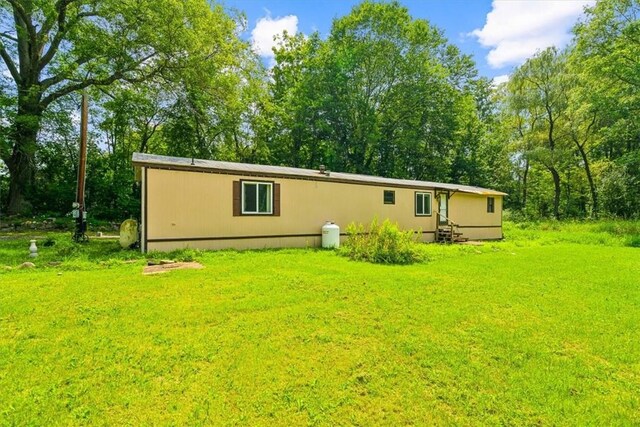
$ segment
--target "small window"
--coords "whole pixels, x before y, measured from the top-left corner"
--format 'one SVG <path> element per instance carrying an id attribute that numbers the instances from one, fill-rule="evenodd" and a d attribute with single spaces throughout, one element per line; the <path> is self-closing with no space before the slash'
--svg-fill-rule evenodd
<path id="1" fill-rule="evenodd" d="M 495 211 L 495 198 L 493 197 L 488 197 L 487 200 L 487 212 L 490 213 L 494 213 Z"/>
<path id="2" fill-rule="evenodd" d="M 415 192 L 415 216 L 429 216 L 432 214 L 431 205 L 431 193 Z"/>
<path id="3" fill-rule="evenodd" d="M 242 182 L 242 214 L 262 214 L 269 215 L 273 213 L 272 207 L 273 203 L 273 198 L 272 183 L 258 182 Z"/>
<path id="4" fill-rule="evenodd" d="M 395 204 L 395 191 L 390 190 L 386 190 L 385 189 L 383 198 L 384 200 L 384 204 Z"/>

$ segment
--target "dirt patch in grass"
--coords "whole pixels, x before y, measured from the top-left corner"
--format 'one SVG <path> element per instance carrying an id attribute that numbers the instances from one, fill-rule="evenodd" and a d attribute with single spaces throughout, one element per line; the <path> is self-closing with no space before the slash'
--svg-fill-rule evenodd
<path id="1" fill-rule="evenodd" d="M 201 269 L 205 267 L 197 262 L 175 262 L 171 263 L 156 265 L 149 265 L 144 267 L 143 272 L 144 275 L 159 274 L 165 273 L 173 270 L 190 269 Z"/>
<path id="2" fill-rule="evenodd" d="M 470 240 L 471 241 L 460 242 L 458 243 L 462 245 L 473 246 L 484 246 L 484 242 L 480 241 L 476 241 Z"/>

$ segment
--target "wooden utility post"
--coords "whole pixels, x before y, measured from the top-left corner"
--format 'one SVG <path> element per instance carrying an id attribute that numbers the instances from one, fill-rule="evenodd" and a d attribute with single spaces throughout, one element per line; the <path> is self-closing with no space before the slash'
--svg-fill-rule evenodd
<path id="1" fill-rule="evenodd" d="M 79 158 L 77 184 L 76 200 L 73 206 L 73 214 L 76 220 L 76 224 L 74 238 L 75 242 L 82 242 L 88 240 L 86 234 L 86 219 L 85 196 L 86 163 L 87 159 L 87 144 L 88 122 L 88 99 L 85 91 L 82 95 L 81 112 L 80 145 L 79 152 Z"/>

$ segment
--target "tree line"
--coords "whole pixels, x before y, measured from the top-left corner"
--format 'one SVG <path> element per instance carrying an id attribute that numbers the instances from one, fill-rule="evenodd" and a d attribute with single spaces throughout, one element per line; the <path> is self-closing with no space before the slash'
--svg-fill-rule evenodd
<path id="1" fill-rule="evenodd" d="M 364 1 L 345 16 L 335 19 L 327 37 L 284 34 L 275 52 L 275 64 L 268 69 L 240 36 L 247 23 L 242 14 L 202 0 L 0 0 L 0 56 L 5 67 L 0 79 L 0 195 L 1 211 L 13 214 L 68 213 L 75 193 L 80 92 L 87 91 L 92 99 L 86 202 L 93 216 L 112 220 L 138 215 L 139 194 L 130 160 L 134 152 L 316 168 L 323 163 L 329 170 L 485 186 L 509 192 L 506 203 L 512 214 L 530 217 L 640 216 L 640 125 L 638 117 L 640 73 L 639 0 L 604 0 L 587 10 L 585 20 L 575 25 L 573 42 L 563 50 L 551 48 L 540 52 L 514 71 L 507 83 L 495 87 L 489 79 L 479 76 L 474 61 L 445 39 L 443 32 L 425 20 L 413 18 L 402 4 Z"/>
<path id="2" fill-rule="evenodd" d="M 530 216 L 577 217 L 604 215 L 623 217 L 637 217 L 640 213 L 640 122 L 638 118 L 640 86 L 640 3 L 636 0 L 606 0 L 587 10 L 586 20 L 575 25 L 573 42 L 562 51 L 552 47 L 540 52 L 516 69 L 507 84 L 497 90 L 499 128 L 496 137 L 504 143 L 511 158 L 512 176 L 509 201 L 514 208 Z"/>

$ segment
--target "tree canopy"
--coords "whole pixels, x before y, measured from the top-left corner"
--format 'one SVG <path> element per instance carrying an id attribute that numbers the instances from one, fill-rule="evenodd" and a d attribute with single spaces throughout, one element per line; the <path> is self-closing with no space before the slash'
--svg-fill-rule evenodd
<path id="1" fill-rule="evenodd" d="M 206 73 L 230 75 L 230 67 L 239 66 L 242 46 L 235 33 L 236 23 L 218 6 L 211 8 L 204 0 L 186 0 L 179 2 L 167 0 L 4 0 L 0 4 L 0 54 L 13 84 L 4 90 L 4 98 L 14 105 L 9 136 L 3 139 L 0 148 L 0 156 L 8 168 L 10 175 L 8 210 L 15 213 L 25 209 L 37 169 L 38 136 L 42 129 L 44 116 L 53 103 L 84 89 L 93 88 L 110 88 L 115 85 L 126 85 L 137 88 L 146 86 L 154 81 L 177 81 L 206 67 Z"/>
<path id="2" fill-rule="evenodd" d="M 479 82 L 473 62 L 445 39 L 440 31 L 424 20 L 413 19 L 406 8 L 397 3 L 380 3 L 364 2 L 343 18 L 336 19 L 326 40 L 321 40 L 317 33 L 307 38 L 300 36 L 287 36 L 281 48 L 277 50 L 271 90 L 273 95 L 272 123 L 277 123 L 267 143 L 274 162 L 314 168 L 322 163 L 335 170 L 405 178 L 461 181 L 475 184 L 482 183 L 482 177 L 475 173 L 477 159 L 467 153 L 468 145 L 476 143 L 482 134 L 477 131 L 481 126 L 476 100 Z"/>
<path id="3" fill-rule="evenodd" d="M 445 38 L 443 32 L 424 19 L 415 19 L 401 3 L 363 1 L 346 15 L 335 19 L 328 35 L 283 34 L 269 69 L 240 36 L 246 22 L 242 15 L 205 0 L 0 0 L 0 208 L 13 214 L 65 214 L 74 196 L 78 134 L 77 111 L 80 92 L 88 91 L 92 100 L 87 195 L 90 212 L 105 219 L 120 219 L 139 214 L 139 195 L 129 158 L 135 151 L 193 157 L 316 168 L 322 163 L 330 170 L 486 186 L 509 192 L 505 205 L 515 216 L 577 218 L 601 215 L 636 217 L 640 215 L 640 2 L 636 0 L 602 0 L 586 10 L 585 18 L 575 26 L 573 41 L 564 49 L 552 47 L 539 52 L 513 71 L 508 82 L 499 86 L 479 75 L 473 60 Z"/>

